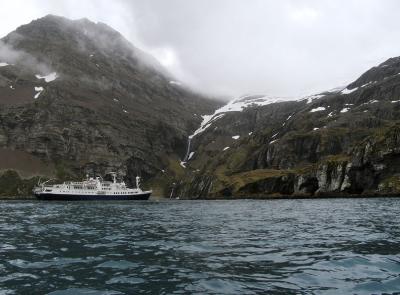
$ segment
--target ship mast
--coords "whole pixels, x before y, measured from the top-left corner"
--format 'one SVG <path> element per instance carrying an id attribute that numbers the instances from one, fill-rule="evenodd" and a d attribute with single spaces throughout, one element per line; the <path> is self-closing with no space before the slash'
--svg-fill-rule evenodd
<path id="1" fill-rule="evenodd" d="M 136 176 L 136 188 L 139 189 L 140 183 L 140 177 L 138 176 Z"/>

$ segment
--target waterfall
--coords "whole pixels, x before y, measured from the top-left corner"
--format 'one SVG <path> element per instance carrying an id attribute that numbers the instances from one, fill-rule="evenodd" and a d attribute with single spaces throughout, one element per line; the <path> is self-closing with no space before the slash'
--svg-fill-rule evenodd
<path id="1" fill-rule="evenodd" d="M 192 136 L 189 136 L 188 139 L 187 144 L 187 148 L 185 156 L 183 160 L 183 162 L 187 162 L 189 159 L 190 152 L 191 146 L 191 144 Z"/>
<path id="2" fill-rule="evenodd" d="M 184 168 L 186 168 L 186 166 L 185 166 L 190 157 L 191 141 L 193 137 L 193 135 L 192 135 L 188 137 L 186 153 L 183 159 L 180 163 L 180 165 Z"/>

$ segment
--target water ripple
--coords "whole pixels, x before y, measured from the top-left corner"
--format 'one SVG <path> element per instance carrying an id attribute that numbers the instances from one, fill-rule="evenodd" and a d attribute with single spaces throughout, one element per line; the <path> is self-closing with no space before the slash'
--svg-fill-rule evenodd
<path id="1" fill-rule="evenodd" d="M 400 278 L 400 228 L 397 221 L 400 211 L 400 199 L 354 199 L 243 201 L 187 201 L 98 203 L 94 202 L 69 203 L 23 202 L 0 201 L 0 295 L 13 294 L 50 294 L 54 295 L 77 294 L 258 294 L 371 294 L 378 293 L 399 294 Z"/>

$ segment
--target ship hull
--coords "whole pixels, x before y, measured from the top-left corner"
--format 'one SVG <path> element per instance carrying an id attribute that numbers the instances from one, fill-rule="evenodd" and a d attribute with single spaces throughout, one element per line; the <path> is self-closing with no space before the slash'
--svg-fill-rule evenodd
<path id="1" fill-rule="evenodd" d="M 53 201 L 108 201 L 131 200 L 148 200 L 152 192 L 145 192 L 136 194 L 128 195 L 105 195 L 97 194 L 99 195 L 94 194 L 90 195 L 70 194 L 61 194 L 41 193 L 39 192 L 34 194 L 36 198 L 40 200 Z"/>

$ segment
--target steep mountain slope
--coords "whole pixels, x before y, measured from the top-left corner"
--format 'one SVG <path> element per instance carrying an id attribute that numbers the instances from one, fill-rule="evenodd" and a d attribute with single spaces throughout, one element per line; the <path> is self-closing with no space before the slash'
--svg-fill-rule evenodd
<path id="1" fill-rule="evenodd" d="M 169 177 L 175 177 L 180 170 L 179 161 L 186 149 L 187 136 L 200 124 L 202 118 L 196 114 L 209 113 L 219 107 L 220 103 L 196 94 L 175 81 L 154 59 L 133 46 L 117 32 L 104 24 L 91 22 L 85 19 L 74 21 L 50 15 L 20 27 L 2 39 L 0 45 L 0 170 L 15 170 L 25 177 L 40 175 L 62 179 L 79 177 L 86 174 L 103 174 L 108 171 L 118 170 L 130 183 L 138 173 L 155 189 L 169 181 L 162 173 L 168 173 Z M 157 175 L 168 180 L 151 182 Z"/>
<path id="2" fill-rule="evenodd" d="M 175 190 L 176 196 L 197 198 L 216 197 L 232 197 L 251 196 L 270 197 L 282 195 L 295 196 L 366 194 L 377 194 L 400 193 L 400 58 L 392 58 L 377 67 L 372 68 L 344 89 L 337 89 L 295 101 L 278 102 L 265 97 L 245 97 L 234 101 L 230 112 L 226 112 L 226 107 L 216 111 L 215 115 L 206 118 L 207 122 L 191 140 L 190 159 L 185 164 L 187 173 Z M 244 108 L 234 108 L 244 100 L 250 100 Z"/>

